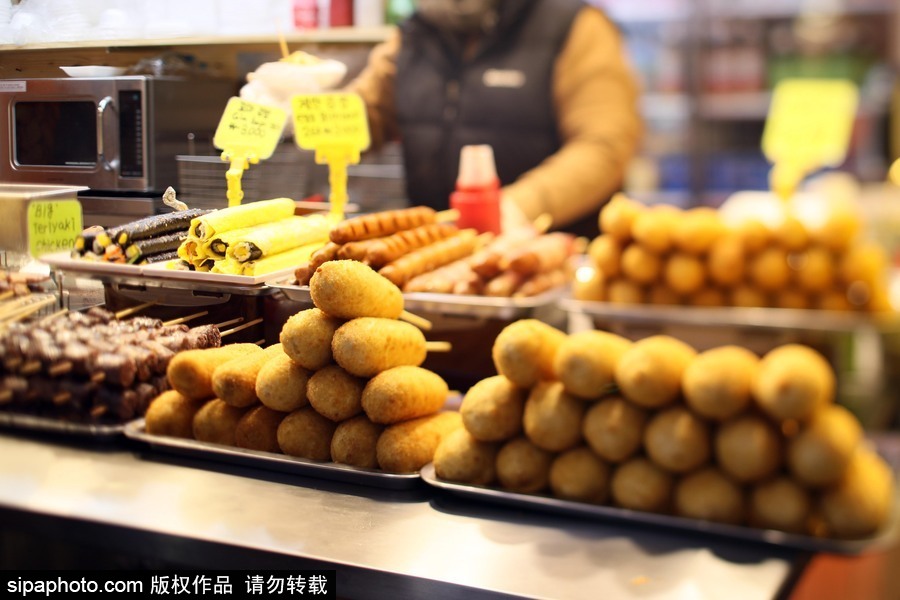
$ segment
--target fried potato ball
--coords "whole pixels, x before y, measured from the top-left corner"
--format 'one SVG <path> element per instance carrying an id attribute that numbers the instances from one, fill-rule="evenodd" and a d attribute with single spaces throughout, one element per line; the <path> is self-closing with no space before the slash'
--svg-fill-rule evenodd
<path id="1" fill-rule="evenodd" d="M 630 457 L 640 449 L 647 417 L 646 411 L 632 404 L 620 397 L 610 397 L 595 404 L 586 412 L 582 425 L 582 434 L 590 448 L 601 458 L 610 462 L 621 462 Z"/>
<path id="2" fill-rule="evenodd" d="M 400 289 L 386 278 L 379 274 L 368 265 L 354 260 L 333 260 L 325 263 L 318 267 L 312 276 L 309 285 L 311 298 L 316 307 L 333 317 L 347 320 L 362 317 L 379 317 L 393 319 L 399 318 L 403 310 L 404 302 Z"/>
<path id="3" fill-rule="evenodd" d="M 725 227 L 717 211 L 708 207 L 696 207 L 683 212 L 680 219 L 676 219 L 673 234 L 673 240 L 676 247 L 681 251 L 691 254 L 698 255 L 708 252 L 715 242 L 725 234 Z"/>
<path id="4" fill-rule="evenodd" d="M 814 413 L 809 421 L 789 443 L 787 455 L 790 470 L 796 479 L 807 486 L 820 487 L 835 484 L 842 478 L 852 458 L 862 439 L 862 428 L 856 417 L 845 408 L 838 405 L 829 405 L 821 408 Z"/>
<path id="5" fill-rule="evenodd" d="M 603 271 L 596 267 L 590 266 L 581 266 L 576 269 L 572 282 L 572 295 L 576 300 L 585 301 L 595 301 L 597 302 L 606 300 L 606 279 Z"/>
<path id="6" fill-rule="evenodd" d="M 761 481 L 774 474 L 782 464 L 783 456 L 781 438 L 778 431 L 769 423 L 762 418 L 751 414 L 747 414 L 722 424 L 716 433 L 715 440 L 715 455 L 721 470 L 740 483 L 751 483 Z"/>
<path id="7" fill-rule="evenodd" d="M 332 341 L 336 331 L 344 321 L 331 317 L 317 308 L 311 308 L 300 312 L 290 317 L 283 326 L 280 337 L 284 352 L 296 363 L 306 369 L 313 371 L 317 370 L 332 362 Z"/>
<path id="8" fill-rule="evenodd" d="M 818 297 L 815 307 L 821 310 L 840 311 L 850 311 L 855 309 L 848 299 L 846 290 L 842 288 L 832 288 Z"/>
<path id="9" fill-rule="evenodd" d="M 563 499 L 598 504 L 604 503 L 608 497 L 609 493 L 610 467 L 586 447 L 581 446 L 569 450 L 557 456 L 551 465 L 549 478 L 551 490 L 554 496 Z"/>
<path id="10" fill-rule="evenodd" d="M 748 272 L 750 281 L 764 292 L 772 292 L 777 291 L 787 286 L 791 279 L 791 272 L 787 258 L 787 253 L 781 248 L 773 246 L 765 249 L 756 255 L 750 262 Z"/>
<path id="11" fill-rule="evenodd" d="M 718 307 L 725 306 L 727 301 L 727 297 L 724 291 L 715 287 L 704 287 L 690 295 L 688 298 L 688 304 L 692 306 L 703 307 Z"/>
<path id="12" fill-rule="evenodd" d="M 263 349 L 253 343 L 240 343 L 211 348 L 188 350 L 177 353 L 168 364 L 166 373 L 168 381 L 173 388 L 186 397 L 197 400 L 204 400 L 214 397 L 212 382 L 213 373 L 220 366 L 239 356 L 249 357 L 255 354 L 263 354 Z"/>
<path id="13" fill-rule="evenodd" d="M 862 282 L 869 286 L 884 279 L 888 268 L 889 262 L 887 255 L 883 247 L 874 243 L 865 243 L 852 246 L 840 261 L 838 268 L 841 280 L 848 286 L 856 282 Z"/>
<path id="14" fill-rule="evenodd" d="M 753 526 L 779 530 L 794 533 L 804 533 L 810 516 L 812 501 L 809 493 L 800 485 L 786 476 L 780 476 L 773 479 L 757 484 L 753 489 L 750 496 L 750 522 Z"/>
<path id="15" fill-rule="evenodd" d="M 765 292 L 750 284 L 741 284 L 731 290 L 730 297 L 730 305 L 737 307 L 764 307 L 769 306 L 770 302 Z"/>
<path id="16" fill-rule="evenodd" d="M 746 252 L 750 254 L 755 254 L 760 252 L 767 247 L 772 237 L 771 232 L 760 220 L 751 219 L 741 223 L 738 228 L 738 235 L 742 241 Z"/>
<path id="17" fill-rule="evenodd" d="M 647 295 L 647 301 L 652 304 L 657 305 L 678 305 L 682 303 L 680 296 L 673 290 L 664 284 L 656 284 L 658 285 L 651 286 Z"/>
<path id="18" fill-rule="evenodd" d="M 836 276 L 836 265 L 830 252 L 821 247 L 816 246 L 810 248 L 805 252 L 800 260 L 800 266 L 795 274 L 795 278 L 800 288 L 811 293 L 822 293 L 834 287 Z"/>
<path id="19" fill-rule="evenodd" d="M 772 232 L 772 236 L 775 242 L 789 252 L 798 252 L 803 250 L 810 244 L 810 235 L 805 226 L 798 218 L 788 214 L 783 220 Z"/>
<path id="20" fill-rule="evenodd" d="M 664 266 L 664 280 L 667 286 L 679 294 L 688 295 L 696 292 L 702 288 L 706 281 L 706 269 L 703 261 L 696 256 L 679 252 L 670 255 Z"/>
<path id="21" fill-rule="evenodd" d="M 217 367 L 213 373 L 211 380 L 212 388 L 215 396 L 233 406 L 240 408 L 249 407 L 259 402 L 255 389 L 258 374 L 262 367 L 275 357 L 284 355 L 281 344 L 276 344 L 266 348 L 260 353 L 255 353 L 236 357 Z"/>
<path id="22" fill-rule="evenodd" d="M 566 334 L 553 327 L 535 319 L 523 319 L 514 322 L 503 329 L 497 337 L 492 348 L 492 358 L 498 373 L 505 376 L 516 385 L 523 388 L 530 388 L 541 379 L 554 379 L 554 361 L 557 349 L 566 338 Z"/>
<path id="23" fill-rule="evenodd" d="M 499 375 L 481 380 L 469 389 L 465 395 L 459 409 L 465 427 L 475 439 L 485 442 L 494 442 L 507 440 L 520 434 L 522 430 L 522 421 L 527 391 L 514 385 L 505 376 Z"/>
<path id="24" fill-rule="evenodd" d="M 597 217 L 600 231 L 624 243 L 631 239 L 633 224 L 637 217 L 646 210 L 644 205 L 621 194 L 616 194 L 602 209 Z"/>
<path id="25" fill-rule="evenodd" d="M 194 440 L 230 446 L 235 446 L 235 430 L 239 421 L 247 409 L 230 406 L 220 399 L 213 399 L 204 404 L 195 414 L 192 425 Z"/>
<path id="26" fill-rule="evenodd" d="M 621 270 L 623 275 L 629 279 L 640 284 L 647 284 L 657 281 L 662 268 L 662 261 L 659 256 L 638 244 L 631 244 L 623 250 L 621 257 Z"/>
<path id="27" fill-rule="evenodd" d="M 193 421 L 196 414 L 203 405 L 203 401 L 192 400 L 184 396 L 175 390 L 169 390 L 162 393 L 151 402 L 145 414 L 145 429 L 148 434 L 193 439 Z"/>
<path id="28" fill-rule="evenodd" d="M 819 408 L 833 401 L 836 382 L 834 372 L 824 357 L 812 348 L 797 344 L 786 344 L 770 351 L 762 358 L 753 387 L 753 393 L 758 405 L 772 418 L 778 421 L 793 419 L 806 420 Z"/>
<path id="29" fill-rule="evenodd" d="M 255 383 L 255 389 L 261 403 L 271 409 L 283 412 L 291 412 L 308 404 L 307 390 L 310 372 L 296 363 L 286 354 L 282 353 L 268 361 L 260 370 Z"/>
<path id="30" fill-rule="evenodd" d="M 446 402 L 449 391 L 446 382 L 434 372 L 416 366 L 398 366 L 380 373 L 366 383 L 361 395 L 361 406 L 369 418 L 375 423 L 390 424 L 425 416 L 439 411 Z"/>
<path id="31" fill-rule="evenodd" d="M 337 425 L 333 422 L 319 414 L 312 407 L 308 406 L 290 413 L 283 419 L 277 430 L 277 439 L 279 446 L 284 454 L 316 461 L 329 461 L 331 457 L 330 449 L 333 436 Z"/>
<path id="32" fill-rule="evenodd" d="M 541 382 L 532 389 L 525 403 L 523 419 L 523 429 L 529 440 L 539 447 L 552 452 L 559 452 L 572 448 L 581 441 L 582 420 L 586 409 L 585 403 L 565 392 L 563 385 L 559 382 Z"/>
<path id="33" fill-rule="evenodd" d="M 263 406 L 256 406 L 248 410 L 237 423 L 235 430 L 235 446 L 243 448 L 276 453 L 280 452 L 277 437 L 278 427 L 287 414 L 275 411 Z"/>
<path id="34" fill-rule="evenodd" d="M 496 462 L 496 473 L 501 486 L 512 491 L 526 493 L 533 493 L 542 491 L 548 486 L 550 469 L 554 457 L 553 453 L 544 450 L 535 445 L 526 438 L 520 437 L 506 442 L 499 450 Z"/>
<path id="35" fill-rule="evenodd" d="M 377 442 L 384 429 L 382 425 L 373 423 L 364 415 L 357 416 L 337 424 L 331 440 L 330 450 L 332 462 L 363 468 L 378 468 L 376 449 Z"/>
<path id="36" fill-rule="evenodd" d="M 705 423 L 684 407 L 676 406 L 667 409 L 653 416 L 647 424 L 644 434 L 644 446 L 648 456 L 655 463 L 665 469 L 674 473 L 685 473 L 695 470 L 708 462 L 711 454 L 711 438 L 709 428 Z"/>
<path id="37" fill-rule="evenodd" d="M 379 465 L 385 471 L 395 473 L 416 472 L 433 460 L 435 451 L 443 439 L 454 431 L 463 427 L 459 412 L 442 412 L 394 424 L 387 427 L 379 438 L 376 447 L 376 452 Z"/>
<path id="38" fill-rule="evenodd" d="M 321 415 L 335 422 L 340 422 L 362 413 L 362 406 L 361 399 L 366 382 L 350 374 L 337 365 L 328 365 L 317 371 L 309 378 L 307 393 L 309 404 Z"/>
<path id="39" fill-rule="evenodd" d="M 600 235 L 590 242 L 587 249 L 587 253 L 590 260 L 597 269 L 602 273 L 605 278 L 610 279 L 617 277 L 620 273 L 622 253 L 623 245 L 616 238 L 611 235 Z"/>
<path id="40" fill-rule="evenodd" d="M 862 228 L 863 223 L 857 211 L 846 208 L 831 207 L 832 209 L 826 212 L 826 219 L 824 223 L 811 233 L 812 240 L 817 243 L 834 252 L 843 252 L 850 248 Z"/>
<path id="41" fill-rule="evenodd" d="M 729 345 L 711 349 L 696 355 L 683 371 L 682 388 L 686 404 L 701 417 L 721 421 L 731 418 L 746 409 L 752 402 L 752 385 L 758 371 L 759 359 L 753 352 L 739 346 Z"/>
<path id="42" fill-rule="evenodd" d="M 737 235 L 722 235 L 711 247 L 707 257 L 707 266 L 710 279 L 718 285 L 729 287 L 738 284 L 743 278 L 745 270 L 747 257 L 744 248 L 743 240 Z"/>
<path id="43" fill-rule="evenodd" d="M 557 350 L 553 365 L 554 374 L 563 384 L 567 392 L 580 398 L 589 399 L 600 398 L 614 382 L 615 371 L 622 356 L 633 344 L 624 337 L 609 332 L 589 330 L 571 334 L 561 342 Z"/>
<path id="44" fill-rule="evenodd" d="M 718 470 L 712 467 L 708 467 L 684 477 L 675 485 L 674 502 L 676 513 L 682 516 L 709 521 L 739 525 L 745 518 L 745 505 L 742 490 Z"/>
<path id="45" fill-rule="evenodd" d="M 660 204 L 648 208 L 637 215 L 632 225 L 632 237 L 645 248 L 658 254 L 664 253 L 671 249 L 674 243 L 673 236 L 676 221 L 681 217 L 682 211 L 674 206 Z"/>
<path id="46" fill-rule="evenodd" d="M 793 309 L 808 309 L 811 305 L 811 299 L 807 294 L 801 290 L 791 287 L 787 287 L 775 293 L 773 297 L 773 305 L 778 308 Z"/>
<path id="47" fill-rule="evenodd" d="M 464 428 L 459 428 L 445 437 L 437 447 L 433 459 L 435 472 L 439 478 L 447 480 L 475 485 L 491 485 L 496 479 L 496 461 L 499 448 L 498 443 L 480 441 L 475 438 Z"/>
<path id="48" fill-rule="evenodd" d="M 616 279 L 609 282 L 606 289 L 607 301 L 613 304 L 642 304 L 645 300 L 645 292 L 643 288 L 636 283 L 626 279 Z"/>
<path id="49" fill-rule="evenodd" d="M 681 382 L 684 371 L 696 355 L 696 351 L 685 343 L 667 335 L 655 335 L 640 340 L 631 345 L 620 358 L 615 370 L 615 380 L 625 398 L 643 407 L 656 408 L 668 405 L 677 399 L 681 391 Z"/>
<path id="50" fill-rule="evenodd" d="M 838 484 L 824 492 L 821 497 L 819 507 L 829 534 L 841 538 L 849 539 L 870 536 L 882 528 L 888 521 L 891 511 L 895 486 L 893 472 L 888 464 L 873 451 L 860 447 L 854 455 L 844 476 Z"/>
<path id="51" fill-rule="evenodd" d="M 673 476 L 644 457 L 635 457 L 616 468 L 612 476 L 611 487 L 612 498 L 617 505 L 629 509 L 650 512 L 663 512 L 670 504 L 674 482 Z"/>

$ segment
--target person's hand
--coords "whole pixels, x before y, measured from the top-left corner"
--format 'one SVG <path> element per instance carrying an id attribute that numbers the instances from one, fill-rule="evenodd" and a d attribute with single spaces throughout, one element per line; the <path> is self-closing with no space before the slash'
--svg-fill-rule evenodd
<path id="1" fill-rule="evenodd" d="M 500 207 L 501 217 L 501 232 L 505 234 L 525 228 L 534 230 L 533 224 L 510 196 L 505 193 L 501 193 Z"/>

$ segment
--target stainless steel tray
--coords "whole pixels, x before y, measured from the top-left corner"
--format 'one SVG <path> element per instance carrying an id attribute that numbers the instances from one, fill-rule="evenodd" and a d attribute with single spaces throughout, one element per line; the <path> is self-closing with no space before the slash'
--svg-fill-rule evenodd
<path id="1" fill-rule="evenodd" d="M 404 293 L 404 309 L 418 313 L 435 313 L 445 315 L 467 316 L 505 320 L 512 320 L 529 317 L 535 309 L 554 304 L 567 293 L 566 287 L 560 287 L 532 297 L 517 298 L 448 294 L 426 293 L 422 292 Z M 272 288 L 282 291 L 289 299 L 299 302 L 311 303 L 309 287 L 289 284 L 283 282 L 271 281 L 267 285 Z"/>
<path id="2" fill-rule="evenodd" d="M 464 497 L 512 507 L 530 509 L 570 516 L 626 522 L 642 525 L 658 526 L 697 534 L 712 535 L 809 551 L 851 555 L 887 548 L 895 542 L 900 531 L 900 505 L 896 502 L 890 523 L 877 537 L 863 540 L 840 540 L 820 538 L 777 531 L 716 523 L 688 518 L 557 499 L 549 496 L 518 493 L 495 488 L 463 484 L 441 480 L 436 476 L 433 463 L 429 463 L 419 471 L 423 481 L 432 486 Z"/>
<path id="3" fill-rule="evenodd" d="M 111 440 L 124 436 L 125 424 L 103 424 L 81 423 L 66 421 L 49 417 L 43 417 L 7 411 L 0 411 L 0 427 L 8 429 L 29 432 L 60 434 L 94 440 Z"/>
<path id="4" fill-rule="evenodd" d="M 154 435 L 146 432 L 144 419 L 138 419 L 125 425 L 124 433 L 128 438 L 148 445 L 155 450 L 177 455 L 290 474 L 365 485 L 394 490 L 406 490 L 416 488 L 422 480 L 419 473 L 398 474 L 388 473 L 374 469 L 367 469 L 327 462 L 318 462 L 306 459 L 279 454 L 232 447 L 180 438 Z"/>
<path id="5" fill-rule="evenodd" d="M 683 325 L 699 327 L 716 327 L 727 326 L 747 328 L 833 332 L 847 332 L 869 329 L 881 331 L 900 331 L 900 313 L 876 314 L 819 310 L 768 308 L 714 307 L 670 306 L 633 304 L 629 305 L 577 300 L 567 298 L 560 301 L 559 306 L 567 312 L 597 317 L 614 319 L 618 322 L 648 325 Z"/>

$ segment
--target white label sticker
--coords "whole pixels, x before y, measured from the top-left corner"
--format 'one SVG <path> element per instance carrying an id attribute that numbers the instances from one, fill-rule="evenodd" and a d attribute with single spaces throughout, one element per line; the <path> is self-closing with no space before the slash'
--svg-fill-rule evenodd
<path id="1" fill-rule="evenodd" d="M 486 87 L 520 88 L 524 86 L 526 79 L 525 75 L 522 71 L 513 70 L 487 69 L 483 75 L 483 82 Z"/>
<path id="2" fill-rule="evenodd" d="M 26 82 L 19 80 L 5 80 L 7 81 L 0 80 L 0 92 L 26 92 Z"/>

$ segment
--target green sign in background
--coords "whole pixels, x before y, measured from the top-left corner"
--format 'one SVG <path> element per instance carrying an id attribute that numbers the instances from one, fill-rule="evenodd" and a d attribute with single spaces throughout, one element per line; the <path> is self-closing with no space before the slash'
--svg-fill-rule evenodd
<path id="1" fill-rule="evenodd" d="M 71 250 L 77 237 L 83 229 L 81 203 L 77 200 L 32 201 L 29 205 L 27 218 L 29 249 L 31 256 L 36 258 L 49 253 Z"/>

